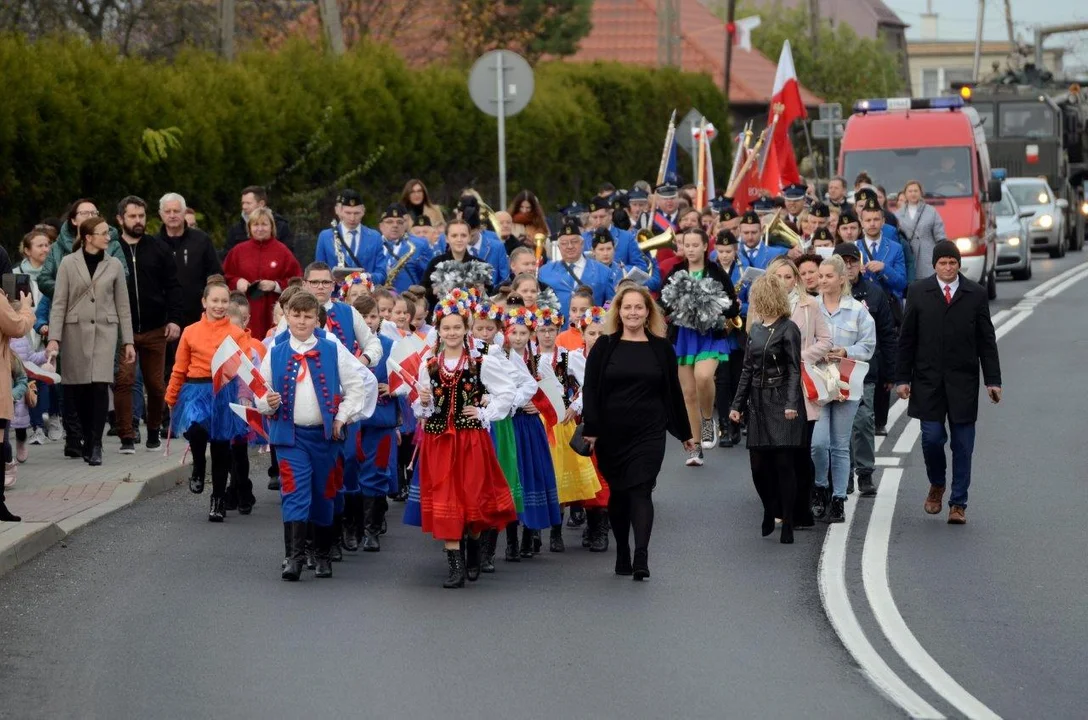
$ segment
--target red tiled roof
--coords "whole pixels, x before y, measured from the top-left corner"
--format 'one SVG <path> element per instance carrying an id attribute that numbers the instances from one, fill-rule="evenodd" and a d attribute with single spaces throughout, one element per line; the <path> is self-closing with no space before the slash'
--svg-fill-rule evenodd
<path id="1" fill-rule="evenodd" d="M 578 62 L 611 61 L 649 66 L 658 66 L 658 18 L 655 0 L 595 0 L 592 11 L 593 30 L 581 43 L 578 52 L 566 60 Z M 685 71 L 709 73 L 718 87 L 723 84 L 726 42 L 725 24 L 697 0 L 680 0 L 680 68 Z M 735 47 L 732 54 L 730 93 L 733 104 L 769 105 L 774 83 L 777 59 L 772 61 L 754 49 L 750 52 Z M 806 105 L 814 106 L 824 101 L 802 87 L 802 98 Z"/>

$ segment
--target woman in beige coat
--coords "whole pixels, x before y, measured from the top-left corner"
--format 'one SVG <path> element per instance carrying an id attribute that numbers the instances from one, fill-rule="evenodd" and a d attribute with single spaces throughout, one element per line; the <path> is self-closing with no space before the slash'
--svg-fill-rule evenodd
<path id="1" fill-rule="evenodd" d="M 9 339 L 23 337 L 33 326 L 34 321 L 31 297 L 24 293 L 20 298 L 20 309 L 16 311 L 3 293 L 0 293 L 0 437 L 4 433 L 13 415 L 14 407 L 12 393 L 11 354 L 9 346 Z M 21 518 L 11 513 L 6 506 L 4 492 L 4 463 L 0 461 L 0 522 L 19 522 Z"/>
<path id="2" fill-rule="evenodd" d="M 830 330 L 819 307 L 818 299 L 805 293 L 796 264 L 784 257 L 778 257 L 768 265 L 767 272 L 776 275 L 783 281 L 789 295 L 792 310 L 790 319 L 800 328 L 802 341 L 801 362 L 814 363 L 821 361 L 832 347 Z M 810 450 L 814 426 L 820 414 L 820 407 L 805 397 L 803 387 L 801 396 L 805 398 L 806 420 L 803 446 L 797 449 L 795 464 L 797 483 L 796 501 L 794 505 L 794 527 L 808 527 L 814 525 L 810 497 L 814 488 L 814 470 Z"/>
<path id="3" fill-rule="evenodd" d="M 82 456 L 89 465 L 100 465 L 102 461 L 102 436 L 108 410 L 109 384 L 113 382 L 119 333 L 122 345 L 122 362 L 131 363 L 135 360 L 129 300 L 125 271 L 120 261 L 104 252 L 110 241 L 109 226 L 102 217 L 94 217 L 81 222 L 72 252 L 63 259 L 58 270 L 50 318 L 50 340 L 46 349 L 52 358 L 64 346 L 62 378 L 64 403 L 72 403 L 77 410 L 83 434 Z"/>

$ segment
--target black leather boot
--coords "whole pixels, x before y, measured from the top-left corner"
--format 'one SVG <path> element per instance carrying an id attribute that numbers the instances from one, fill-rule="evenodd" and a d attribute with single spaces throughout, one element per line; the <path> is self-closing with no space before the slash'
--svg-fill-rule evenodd
<path id="1" fill-rule="evenodd" d="M 374 499 L 376 507 L 375 512 L 379 527 L 378 535 L 386 535 L 388 529 L 386 515 L 389 507 L 387 498 L 383 496 Z"/>
<path id="2" fill-rule="evenodd" d="M 330 530 L 331 536 L 329 547 L 329 556 L 331 561 L 340 563 L 343 559 L 342 549 L 340 544 L 342 532 L 342 515 L 338 514 L 334 514 L 333 523 Z"/>
<path id="3" fill-rule="evenodd" d="M 101 445 L 94 445 L 91 450 L 90 455 L 87 459 L 88 466 L 100 466 L 102 463 L 102 449 Z"/>
<path id="4" fill-rule="evenodd" d="M 443 587 L 448 589 L 464 587 L 466 570 L 464 557 L 459 549 L 453 550 L 446 549 L 448 568 L 448 576 L 446 580 L 443 584 Z"/>
<path id="5" fill-rule="evenodd" d="M 587 512 L 583 507 L 575 505 L 571 507 L 568 520 L 566 524 L 567 527 L 574 528 L 583 526 L 587 521 Z"/>
<path id="6" fill-rule="evenodd" d="M 598 509 L 591 512 L 595 519 L 595 532 L 591 534 L 589 550 L 597 553 L 606 552 L 609 548 L 609 530 L 607 522 L 607 510 L 602 509 Z"/>
<path id="7" fill-rule="evenodd" d="M 635 549 L 632 565 L 633 574 L 633 581 L 641 581 L 650 577 L 650 573 L 648 567 L 648 551 L 645 549 Z"/>
<path id="8" fill-rule="evenodd" d="M 225 516 L 224 499 L 220 497 L 213 496 L 210 500 L 210 507 L 208 519 L 211 522 L 223 522 Z"/>
<path id="9" fill-rule="evenodd" d="M 631 576 L 633 572 L 631 553 L 629 545 L 623 546 L 617 545 L 616 551 L 615 574 L 622 576 Z"/>
<path id="10" fill-rule="evenodd" d="M 203 472 L 198 473 L 198 472 L 194 470 L 192 475 L 189 480 L 189 488 L 192 493 L 197 494 L 203 494 L 205 483 L 205 477 Z"/>
<path id="11" fill-rule="evenodd" d="M 479 537 L 474 538 L 468 535 L 464 541 L 465 551 L 465 570 L 466 576 L 469 581 L 474 582 L 478 580 L 481 570 L 481 541 Z"/>
<path id="12" fill-rule="evenodd" d="M 559 524 L 560 525 L 553 525 L 550 530 L 549 551 L 555 553 L 560 553 L 565 552 L 565 546 L 562 534 L 563 525 Z"/>
<path id="13" fill-rule="evenodd" d="M 812 511 L 815 521 L 822 521 L 826 520 L 830 498 L 830 489 L 826 487 L 815 486 L 812 504 Z"/>
<path id="14" fill-rule="evenodd" d="M 734 446 L 731 424 L 728 420 L 720 421 L 719 436 L 719 448 L 729 448 Z"/>
<path id="15" fill-rule="evenodd" d="M 827 522 L 831 524 L 845 522 L 844 510 L 845 498 L 833 497 L 830 504 L 830 509 L 827 515 Z"/>
<path id="16" fill-rule="evenodd" d="M 520 557 L 528 559 L 533 557 L 533 531 L 526 527 L 523 528 L 520 547 Z"/>
<path id="17" fill-rule="evenodd" d="M 507 541 L 505 553 L 505 561 L 510 562 L 520 562 L 520 556 L 518 546 L 517 527 L 517 523 L 513 522 L 508 525 L 506 529 L 506 537 Z"/>
<path id="18" fill-rule="evenodd" d="M 533 536 L 533 540 L 532 551 L 534 555 L 541 553 L 543 544 L 542 539 L 541 530 L 534 530 L 532 534 Z"/>
<path id="19" fill-rule="evenodd" d="M 361 495 L 357 493 L 345 495 L 345 510 L 342 517 L 341 538 L 341 544 L 344 550 L 351 552 L 355 552 L 359 550 L 359 545 L 356 539 L 356 523 L 361 522 L 359 515 L 359 508 Z"/>
<path id="20" fill-rule="evenodd" d="M 311 523 L 307 523 L 306 535 L 304 545 L 304 550 L 305 568 L 312 571 L 316 569 L 316 537 L 315 539 L 316 527 Z"/>
<path id="21" fill-rule="evenodd" d="M 285 558 L 282 569 L 281 576 L 283 580 L 292 581 L 299 581 L 305 560 L 306 522 L 289 522 L 284 524 L 285 536 Z"/>
<path id="22" fill-rule="evenodd" d="M 597 514 L 598 510 L 591 510 L 587 512 L 587 518 L 585 526 L 583 530 L 581 542 L 582 547 L 587 549 L 591 547 L 594 534 L 598 532 L 599 518 Z"/>
<path id="23" fill-rule="evenodd" d="M 226 511 L 237 511 L 239 507 L 238 496 L 237 490 L 235 484 L 232 482 L 228 483 L 224 496 L 224 506 Z"/>
<path id="24" fill-rule="evenodd" d="M 857 479 L 857 487 L 860 497 L 872 497 L 877 494 L 877 490 L 872 480 L 872 474 L 858 474 Z"/>
<path id="25" fill-rule="evenodd" d="M 363 552 L 380 552 L 380 523 L 378 522 L 377 515 L 380 498 L 363 497 L 364 504 L 364 539 L 362 545 Z"/>
<path id="26" fill-rule="evenodd" d="M 494 562 L 494 557 L 497 545 L 498 533 L 498 529 L 491 529 L 482 534 L 481 539 L 481 565 L 480 569 L 482 573 L 490 574 L 496 572 L 496 568 Z"/>
<path id="27" fill-rule="evenodd" d="M 853 473 L 851 472 L 848 478 L 847 489 L 847 495 L 853 494 L 855 491 L 855 482 Z"/>
<path id="28" fill-rule="evenodd" d="M 328 527 L 314 527 L 316 548 L 315 555 L 316 566 L 315 571 L 315 578 L 332 578 L 332 549 L 337 544 L 339 537 L 333 525 Z"/>

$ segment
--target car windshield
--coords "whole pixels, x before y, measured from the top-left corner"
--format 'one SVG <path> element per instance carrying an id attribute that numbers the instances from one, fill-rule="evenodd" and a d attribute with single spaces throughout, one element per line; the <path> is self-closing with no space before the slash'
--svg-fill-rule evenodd
<path id="1" fill-rule="evenodd" d="M 1014 216 L 1016 212 L 1011 200 L 1008 192 L 1003 192 L 1001 200 L 993 205 L 993 208 L 996 216 L 1001 217 Z"/>
<path id="2" fill-rule="evenodd" d="M 1048 106 L 1039 102 L 1023 102 L 1019 103 L 1000 103 L 999 108 L 1000 125 L 999 134 L 1003 137 L 1045 138 L 1056 135 L 1055 120 L 1053 110 Z"/>
<path id="3" fill-rule="evenodd" d="M 979 116 L 984 132 L 986 138 L 992 138 L 996 132 L 994 113 L 994 106 L 991 104 L 978 104 L 973 106 Z"/>
<path id="4" fill-rule="evenodd" d="M 1007 187 L 1019 206 L 1028 206 L 1047 205 L 1051 203 L 1051 194 L 1048 186 L 1041 183 L 1020 183 L 1016 184 L 1011 184 Z"/>
<path id="5" fill-rule="evenodd" d="M 844 160 L 844 176 L 852 178 L 865 171 L 875 182 L 889 189 L 903 188 L 909 180 L 921 181 L 927 197 L 941 198 L 970 196 L 973 192 L 971 154 L 967 147 L 942 147 L 938 148 L 914 148 L 887 150 L 863 150 L 846 152 Z"/>

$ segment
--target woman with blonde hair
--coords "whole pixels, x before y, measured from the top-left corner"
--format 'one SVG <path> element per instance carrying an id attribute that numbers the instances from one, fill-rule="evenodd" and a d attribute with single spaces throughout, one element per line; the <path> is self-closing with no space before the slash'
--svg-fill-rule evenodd
<path id="1" fill-rule="evenodd" d="M 782 522 L 780 542 L 787 545 L 793 542 L 794 511 L 797 489 L 795 457 L 804 440 L 804 424 L 801 397 L 801 332 L 791 318 L 791 305 L 785 285 L 775 274 L 767 273 L 753 283 L 749 297 L 749 313 L 759 319 L 751 323 L 740 383 L 730 411 L 730 420 L 738 423 L 747 415 L 747 442 L 753 479 L 763 504 L 764 510 L 761 532 L 764 538 L 774 532 L 776 514 L 781 512 Z"/>
<path id="2" fill-rule="evenodd" d="M 610 487 L 609 514 L 616 543 L 616 575 L 632 575 L 634 580 L 649 579 L 648 548 L 654 517 L 652 495 L 665 455 L 666 431 L 682 441 L 688 453 L 699 448 L 691 430 L 679 380 L 676 354 L 665 336 L 665 320 L 646 288 L 635 286 L 622 288 L 612 302 L 605 321 L 605 333 L 597 340 L 588 356 L 583 391 L 583 430 L 586 442 L 595 451 L 599 469 Z M 630 535 L 633 529 L 635 548 L 632 560 Z"/>
<path id="3" fill-rule="evenodd" d="M 846 397 L 823 404 L 813 430 L 811 454 L 815 472 L 816 495 L 812 512 L 817 519 L 833 523 L 844 522 L 844 506 L 850 467 L 850 444 L 854 418 L 861 398 Z M 818 305 L 831 333 L 832 348 L 826 353 L 826 360 L 835 366 L 844 359 L 867 362 L 874 353 L 876 345 L 875 324 L 865 305 L 853 298 L 844 262 L 841 256 L 835 254 L 821 263 L 819 274 L 820 295 Z M 832 489 L 828 489 L 828 472 L 830 468 Z"/>
<path id="4" fill-rule="evenodd" d="M 915 259 L 915 275 L 908 280 L 919 280 L 934 274 L 934 266 L 931 260 L 933 249 L 937 243 L 947 239 L 944 222 L 937 210 L 926 203 L 922 183 L 917 180 L 909 180 L 904 187 L 895 214 L 899 222 L 899 230 L 905 240 Z"/>
<path id="5" fill-rule="evenodd" d="M 805 290 L 798 267 L 786 257 L 781 256 L 771 261 L 767 268 L 767 273 L 778 277 L 784 285 L 791 308 L 790 318 L 798 327 L 801 333 L 801 361 L 814 364 L 823 359 L 831 348 L 831 334 L 816 298 L 808 294 Z M 795 469 L 797 484 L 794 508 L 794 527 L 806 527 L 813 525 L 811 509 L 811 496 L 814 490 L 814 468 L 810 453 L 813 430 L 820 413 L 819 405 L 805 397 L 803 406 L 805 410 L 803 445 L 796 450 Z"/>
<path id="6" fill-rule="evenodd" d="M 248 239 L 233 247 L 228 253 L 223 263 L 223 271 L 230 291 L 245 293 L 250 303 L 251 314 L 249 327 L 254 338 L 263 338 L 272 326 L 272 314 L 278 298 L 291 279 L 301 277 L 302 269 L 293 252 L 276 238 L 276 222 L 272 211 L 265 206 L 252 210 L 247 221 Z"/>
<path id="7" fill-rule="evenodd" d="M 414 220 L 422 216 L 429 220 L 432 227 L 436 227 L 444 221 L 443 213 L 438 205 L 434 204 L 425 185 L 421 180 L 413 178 L 406 183 L 403 189 L 400 202 L 404 207 L 408 209 Z"/>

